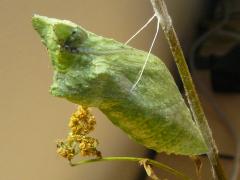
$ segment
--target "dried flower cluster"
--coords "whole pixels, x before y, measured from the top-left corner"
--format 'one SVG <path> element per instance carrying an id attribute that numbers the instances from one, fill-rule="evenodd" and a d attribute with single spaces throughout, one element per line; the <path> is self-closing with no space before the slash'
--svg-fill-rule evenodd
<path id="1" fill-rule="evenodd" d="M 97 148 L 98 144 L 99 144 L 97 139 L 87 136 L 90 132 L 94 130 L 94 127 L 96 123 L 95 117 L 92 115 L 87 107 L 79 106 L 76 112 L 72 114 L 71 118 L 70 116 L 69 126 L 71 130 L 66 140 L 64 141 L 58 141 L 57 144 L 57 153 L 63 157 L 68 159 L 69 161 L 72 160 L 75 155 L 79 154 L 82 156 L 96 156 L 100 158 L 101 156 L 101 152 L 97 150 Z"/>

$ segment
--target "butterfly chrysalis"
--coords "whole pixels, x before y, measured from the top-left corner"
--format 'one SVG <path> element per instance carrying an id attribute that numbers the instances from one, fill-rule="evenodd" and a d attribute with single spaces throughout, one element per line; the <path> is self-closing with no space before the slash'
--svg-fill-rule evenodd
<path id="1" fill-rule="evenodd" d="M 116 41 L 112 39 L 106 38 L 96 35 L 69 21 L 56 19 L 35 15 L 32 22 L 34 27 L 40 35 L 47 49 L 51 59 L 54 71 L 53 83 L 51 87 L 51 91 L 52 95 L 65 98 L 72 102 L 90 107 L 98 107 L 113 123 L 124 131 L 133 139 L 145 146 L 158 152 L 163 152 L 184 155 L 196 155 L 205 153 L 208 151 L 201 134 L 199 130 L 192 119 L 191 114 L 180 93 L 170 73 L 164 63 L 154 55 L 150 54 L 149 59 L 142 76 L 135 88 L 131 92 L 131 89 L 137 78 L 146 58 L 147 53 Z"/>

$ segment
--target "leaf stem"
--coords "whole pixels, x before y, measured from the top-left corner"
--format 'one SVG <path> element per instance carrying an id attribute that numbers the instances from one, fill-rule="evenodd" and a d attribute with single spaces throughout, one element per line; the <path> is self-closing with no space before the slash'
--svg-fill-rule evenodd
<path id="1" fill-rule="evenodd" d="M 209 126 L 198 96 L 190 73 L 187 64 L 175 30 L 173 26 L 171 18 L 169 14 L 164 0 L 150 0 L 156 15 L 160 21 L 162 28 L 168 42 L 176 64 L 181 78 L 183 83 L 187 99 L 194 119 L 199 128 L 208 147 L 209 151 L 207 154 L 210 162 L 213 169 L 215 179 L 226 180 L 225 175 L 220 163 L 218 155 L 218 150 L 214 140 L 212 134 L 211 130 Z"/>
<path id="2" fill-rule="evenodd" d="M 182 173 L 166 165 L 154 160 L 146 158 L 132 157 L 104 157 L 102 158 L 96 159 L 84 160 L 74 163 L 69 162 L 71 166 L 75 166 L 84 164 L 97 162 L 112 161 L 124 161 L 139 162 L 144 160 L 148 162 L 149 164 L 154 166 L 158 168 L 166 171 L 180 178 L 181 179 L 185 180 L 189 180 L 191 179 Z"/>

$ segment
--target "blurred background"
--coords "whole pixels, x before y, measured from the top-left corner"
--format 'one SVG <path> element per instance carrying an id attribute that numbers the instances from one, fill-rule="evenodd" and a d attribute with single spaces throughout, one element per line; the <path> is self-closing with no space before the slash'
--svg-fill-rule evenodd
<path id="1" fill-rule="evenodd" d="M 70 20 L 97 34 L 108 37 L 124 42 L 134 33 L 154 14 L 149 0 L 91 0 L 70 0 L 66 1 L 50 0 L 24 0 L 20 1 L 0 0 L 0 80 L 1 84 L 0 97 L 0 116 L 1 120 L 0 133 L 1 144 L 0 149 L 0 180 L 108 180 L 112 179 L 119 180 L 143 180 L 147 178 L 143 169 L 135 163 L 123 162 L 109 162 L 84 165 L 76 167 L 70 167 L 67 161 L 57 156 L 55 140 L 67 137 L 68 130 L 68 119 L 77 106 L 60 98 L 52 97 L 48 92 L 52 77 L 52 71 L 46 49 L 42 45 L 38 36 L 31 26 L 31 18 L 34 13 L 51 17 Z M 239 11 L 240 5 L 237 1 L 204 0 L 168 0 L 167 4 L 192 72 L 196 81 L 203 105 L 220 151 L 222 163 L 229 178 L 236 173 L 239 147 L 240 108 L 240 65 L 239 61 L 240 51 L 239 35 L 240 29 Z M 93 135 L 100 140 L 100 149 L 104 156 L 128 156 L 151 157 L 182 171 L 196 180 L 194 164 L 189 158 L 176 156 L 168 156 L 164 154 L 157 155 L 132 141 L 121 130 L 116 127 L 97 109 L 92 108 L 97 120 L 97 127 Z M 152 52 L 161 58 L 167 65 L 173 74 L 181 89 L 181 84 L 168 47 L 161 31 Z M 156 28 L 156 23 L 152 23 L 135 39 L 130 44 L 134 47 L 148 51 Z M 203 165 L 202 177 L 206 180 L 211 179 L 210 169 L 206 157 L 202 157 Z M 167 173 L 157 171 L 161 178 L 176 179 Z"/>

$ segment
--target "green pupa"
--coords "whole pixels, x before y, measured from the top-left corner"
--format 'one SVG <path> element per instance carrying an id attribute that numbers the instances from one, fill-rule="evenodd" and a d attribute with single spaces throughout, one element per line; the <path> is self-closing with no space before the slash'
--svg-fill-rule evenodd
<path id="1" fill-rule="evenodd" d="M 134 140 L 150 149 L 160 152 L 170 153 L 189 156 L 196 155 L 205 154 L 208 150 L 201 134 L 198 128 L 192 118 L 191 114 L 180 93 L 170 73 L 164 63 L 154 55 L 150 55 L 148 63 L 141 79 L 135 88 L 131 91 L 147 56 L 146 52 L 128 46 L 114 40 L 96 35 L 69 21 L 56 19 L 35 15 L 32 20 L 33 26 L 41 37 L 43 44 L 47 47 L 52 63 L 54 71 L 53 83 L 50 91 L 52 95 L 64 98 L 72 102 L 86 106 L 99 108 L 113 123 L 124 131 Z"/>

